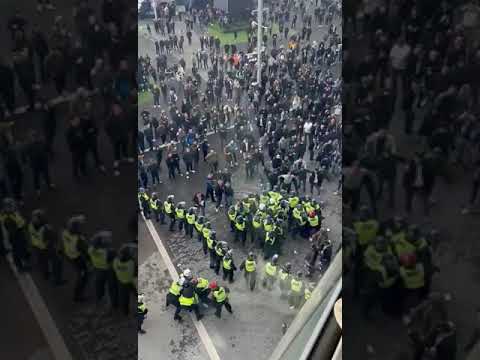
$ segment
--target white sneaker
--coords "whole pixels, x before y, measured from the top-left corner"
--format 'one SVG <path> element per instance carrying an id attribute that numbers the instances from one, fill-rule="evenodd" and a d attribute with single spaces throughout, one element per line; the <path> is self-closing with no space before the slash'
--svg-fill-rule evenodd
<path id="1" fill-rule="evenodd" d="M 114 165 L 113 163 L 114 168 L 117 168 L 119 165 L 119 161 L 114 161 Z"/>
<path id="2" fill-rule="evenodd" d="M 191 173 L 194 174 L 195 174 L 195 170 L 191 170 Z"/>
<path id="3" fill-rule="evenodd" d="M 117 170 L 114 171 L 114 176 L 119 176 L 120 174 L 121 173 Z"/>
<path id="4" fill-rule="evenodd" d="M 290 306 L 289 308 L 290 310 L 294 310 L 296 308 L 294 306 Z"/>

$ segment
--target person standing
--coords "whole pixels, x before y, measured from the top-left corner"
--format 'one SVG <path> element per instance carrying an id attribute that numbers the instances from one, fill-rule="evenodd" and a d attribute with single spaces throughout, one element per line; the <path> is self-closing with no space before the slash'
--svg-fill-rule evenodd
<path id="1" fill-rule="evenodd" d="M 144 321 L 148 312 L 148 310 L 145 304 L 144 299 L 144 295 L 139 293 L 137 303 L 137 330 L 139 334 L 145 334 L 146 332 L 142 327 Z"/>
<path id="2" fill-rule="evenodd" d="M 229 297 L 230 291 L 227 287 L 220 286 L 215 282 L 211 282 L 210 286 L 212 293 L 212 299 L 214 302 L 216 310 L 215 315 L 219 318 L 221 318 L 221 312 L 224 305 L 230 314 L 233 314 L 233 311 L 229 301 Z"/>
<path id="3" fill-rule="evenodd" d="M 16 204 L 14 200 L 6 197 L 3 201 L 3 206 L 0 219 L 4 229 L 5 229 L 5 233 L 12 249 L 12 255 L 14 263 L 18 271 L 22 273 L 30 270 L 30 255 L 27 247 L 26 226 L 26 222 L 19 212 Z"/>
<path id="4" fill-rule="evenodd" d="M 254 291 L 256 283 L 256 267 L 257 267 L 255 255 L 254 256 L 253 252 L 249 252 L 247 259 L 240 265 L 240 271 L 244 270 L 244 275 L 246 282 L 248 288 L 252 291 Z"/>
<path id="5" fill-rule="evenodd" d="M 128 138 L 129 128 L 127 119 L 121 104 L 117 101 L 112 104 L 110 115 L 106 122 L 106 132 L 110 139 L 114 153 L 114 175 L 116 176 L 120 175 L 119 166 L 121 160 L 126 159 L 130 162 L 133 162 L 133 158 L 128 157 Z"/>
<path id="6" fill-rule="evenodd" d="M 89 260 L 93 267 L 95 278 L 95 287 L 96 301 L 98 305 L 103 300 L 105 293 L 105 288 L 108 287 L 109 295 L 112 302 L 116 295 L 116 290 L 115 275 L 112 269 L 112 263 L 115 256 L 115 251 L 110 248 L 112 234 L 108 231 L 100 231 L 93 236 L 91 244 L 88 249 Z"/>
<path id="7" fill-rule="evenodd" d="M 55 184 L 51 181 L 50 174 L 50 162 L 48 150 L 45 141 L 44 137 L 34 131 L 31 131 L 30 136 L 30 141 L 26 149 L 28 158 L 33 172 L 33 179 L 35 190 L 38 197 L 40 195 L 41 181 L 43 177 L 43 179 L 50 190 L 55 188 Z"/>
<path id="8" fill-rule="evenodd" d="M 86 142 L 85 133 L 82 128 L 81 121 L 79 117 L 75 115 L 71 119 L 68 127 L 66 133 L 66 138 L 69 149 L 71 153 L 72 161 L 72 169 L 74 179 L 78 179 L 82 176 L 87 176 L 86 163 Z"/>
<path id="9" fill-rule="evenodd" d="M 135 262 L 129 248 L 124 245 L 119 251 L 119 253 L 113 261 L 113 269 L 116 277 L 118 289 L 118 302 L 114 301 L 113 307 L 117 308 L 119 304 L 124 315 L 129 315 L 130 297 L 130 293 L 134 290 L 133 285 L 135 276 L 136 268 Z"/>
<path id="10" fill-rule="evenodd" d="M 277 277 L 278 267 L 277 262 L 278 264 L 278 255 L 276 254 L 272 256 L 271 260 L 267 262 L 264 268 L 264 276 L 262 284 L 263 287 L 268 289 L 270 292 L 273 288 L 273 284 L 275 283 Z"/>
<path id="11" fill-rule="evenodd" d="M 237 269 L 232 256 L 233 251 L 231 249 L 227 251 L 227 252 L 223 258 L 222 262 L 223 278 L 224 281 L 228 279 L 229 283 L 233 283 L 234 279 L 234 273 Z"/>
<path id="12" fill-rule="evenodd" d="M 289 301 L 290 309 L 292 309 L 299 308 L 304 298 L 304 291 L 305 287 L 303 282 L 302 280 L 303 276 L 302 272 L 298 272 L 296 277 L 292 277 L 290 283 Z"/>
<path id="13" fill-rule="evenodd" d="M 41 209 L 37 209 L 32 212 L 32 216 L 30 224 L 28 226 L 28 231 L 30 239 L 30 244 L 32 247 L 35 254 L 37 264 L 40 271 L 46 280 L 48 280 L 50 276 L 50 266 L 54 270 L 59 270 L 59 268 L 54 266 L 53 258 L 51 256 L 52 253 L 50 249 L 55 245 L 55 234 L 52 228 L 48 223 L 45 212 Z M 61 274 L 54 273 L 55 283 L 61 283 Z"/>
<path id="14" fill-rule="evenodd" d="M 70 218 L 67 223 L 66 229 L 64 229 L 62 233 L 63 253 L 67 259 L 72 265 L 76 274 L 73 299 L 74 302 L 84 302 L 85 300 L 84 293 L 88 279 L 88 270 L 86 258 L 88 258 L 86 238 L 82 229 L 86 219 L 83 215 L 78 215 Z"/>

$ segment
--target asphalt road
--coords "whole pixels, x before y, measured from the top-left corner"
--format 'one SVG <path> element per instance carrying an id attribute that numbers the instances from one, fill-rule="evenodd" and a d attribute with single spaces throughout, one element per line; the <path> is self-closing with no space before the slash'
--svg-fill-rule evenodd
<path id="1" fill-rule="evenodd" d="M 111 147 L 102 131 L 99 141 L 99 151 L 108 171 L 104 176 L 94 169 L 93 160 L 89 160 L 90 175 L 78 182 L 73 181 L 70 162 L 70 155 L 67 149 L 65 139 L 65 128 L 68 112 L 68 104 L 60 104 L 56 109 L 58 126 L 55 147 L 56 156 L 51 168 L 51 174 L 57 190 L 49 192 L 44 191 L 38 199 L 34 196 L 30 169 L 25 168 L 25 206 L 20 210 L 28 217 L 32 210 L 40 207 L 46 210 L 51 223 L 57 228 L 64 226 L 68 217 L 77 213 L 87 214 L 87 233 L 92 234 L 97 230 L 108 229 L 113 230 L 114 247 L 133 239 L 127 228 L 128 221 L 135 216 L 136 192 L 136 164 L 121 164 L 121 176 L 114 178 L 112 168 L 113 160 Z M 63 288 L 55 288 L 45 281 L 34 271 L 32 275 L 35 284 L 66 344 L 75 360 L 116 359 L 130 359 L 136 355 L 136 334 L 133 316 L 128 319 L 119 314 L 107 312 L 107 307 L 95 308 L 91 280 L 86 293 L 90 296 L 90 301 L 80 306 L 72 302 L 74 278 L 72 270 L 66 265 L 65 276 L 68 282 Z M 29 358 L 24 354 L 30 348 L 32 355 L 41 344 L 41 336 L 35 335 L 36 323 L 31 317 L 26 317 L 23 323 L 18 316 L 14 318 L 12 313 L 2 325 L 2 329 L 7 328 L 11 334 L 20 334 L 28 325 L 34 335 L 26 337 L 21 336 L 22 342 L 8 342 L 9 347 L 17 349 L 19 355 L 3 356 L 3 345 L 0 353 L 1 358 L 16 360 Z M 62 14 L 66 21 L 71 24 L 74 1 L 57 1 L 58 9 L 56 13 L 49 13 L 44 17 L 39 17 L 33 7 L 35 2 L 22 3 L 4 2 L 0 5 L 0 13 L 4 24 L 16 5 L 21 7 L 22 12 L 29 18 L 31 23 L 38 22 L 43 29 L 49 29 L 54 15 Z M 16 137 L 22 138 L 28 129 L 40 127 L 38 113 L 29 113 L 14 117 Z M 15 281 L 10 271 L 0 271 L 0 283 L 10 283 Z M 8 299 L 19 304 L 25 302 L 20 291 L 13 291 Z M 103 119 L 99 119 L 99 127 L 103 130 Z M 7 57 L 8 47 L 4 47 L 2 51 Z M 97 98 L 96 105 L 100 110 L 102 105 Z M 4 32 L 0 32 L 2 38 L 8 35 Z M 28 314 L 28 309 L 24 310 Z"/>
<path id="2" fill-rule="evenodd" d="M 236 275 L 236 281 L 229 286 L 231 290 L 231 303 L 234 310 L 233 316 L 225 312 L 220 321 L 214 317 L 211 309 L 207 310 L 206 317 L 202 320 L 221 359 L 238 359 L 253 358 L 262 360 L 267 359 L 282 336 L 282 323 L 289 324 L 296 314 L 295 310 L 290 310 L 287 303 L 280 299 L 277 291 L 271 294 L 263 289 L 258 289 L 252 294 L 248 292 L 240 273 Z M 190 322 L 180 325 L 173 323 L 173 309 L 166 309 L 163 301 L 171 282 L 150 235 L 139 233 L 139 258 L 142 262 L 139 274 L 139 290 L 145 293 L 148 303 L 153 302 L 154 309 L 160 314 L 150 315 L 145 324 L 147 335 L 142 335 L 139 341 L 139 356 L 144 360 L 160 355 L 166 360 L 185 359 L 199 355 L 196 351 L 198 338 L 191 333 L 192 326 Z M 154 224 L 155 230 L 165 246 L 173 264 L 190 268 L 194 274 L 212 280 L 219 280 L 208 266 L 208 259 L 204 256 L 199 243 L 194 239 L 188 239 L 177 232 L 171 234 L 165 225 Z M 207 166 L 201 161 L 199 171 L 189 176 L 178 177 L 173 181 L 168 180 L 166 167 L 163 163 L 160 176 L 164 184 L 153 187 L 150 191 L 156 191 L 162 200 L 171 194 L 175 194 L 175 201 L 186 201 L 188 208 L 196 191 L 205 191 L 205 182 L 208 172 Z M 340 197 L 333 195 L 338 183 L 333 181 L 325 184 L 320 197 L 326 204 L 324 224 L 332 230 L 331 237 L 336 247 L 341 246 L 340 205 Z M 245 249 L 233 242 L 224 208 L 216 212 L 213 204 L 207 202 L 207 217 L 216 231 L 218 240 L 226 240 L 234 250 L 234 260 L 238 266 L 248 253 L 249 248 Z M 280 258 L 281 263 L 290 261 L 296 270 L 302 270 L 304 258 L 309 248 L 308 240 L 293 241 L 288 239 L 283 249 L 283 254 Z M 246 181 L 243 163 L 234 172 L 232 182 L 237 198 L 250 193 L 262 191 L 264 187 L 260 178 Z M 153 43 L 139 38 L 139 44 L 144 44 L 149 47 L 141 50 L 141 54 L 154 54 Z M 212 134 L 209 138 L 209 143 L 217 152 L 221 152 L 218 136 Z M 158 327 L 162 321 L 167 321 L 160 326 L 166 330 L 159 333 Z M 149 104 L 142 107 L 154 111 Z M 150 158 L 154 154 L 147 152 L 145 157 Z M 221 155 L 220 168 L 225 166 Z M 259 259 L 259 268 L 263 267 L 263 261 Z M 167 348 L 161 345 L 168 343 Z M 140 224 L 144 220 L 139 218 Z"/>

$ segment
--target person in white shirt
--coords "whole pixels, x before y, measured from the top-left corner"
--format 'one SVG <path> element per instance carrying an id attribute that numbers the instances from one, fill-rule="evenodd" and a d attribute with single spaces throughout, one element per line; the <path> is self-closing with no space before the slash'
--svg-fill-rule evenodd
<path id="1" fill-rule="evenodd" d="M 311 137 L 313 124 L 312 122 L 309 118 L 304 124 L 303 129 L 305 136 L 307 144 L 307 148 L 310 144 L 311 139 L 312 141 L 312 135 Z"/>

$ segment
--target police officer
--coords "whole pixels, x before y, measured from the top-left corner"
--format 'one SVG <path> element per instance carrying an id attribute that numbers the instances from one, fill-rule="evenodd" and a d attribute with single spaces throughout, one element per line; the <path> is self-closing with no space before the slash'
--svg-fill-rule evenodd
<path id="1" fill-rule="evenodd" d="M 228 209 L 227 212 L 227 216 L 229 220 L 230 228 L 231 232 L 235 232 L 235 220 L 237 216 L 237 213 L 235 205 L 231 205 Z"/>
<path id="2" fill-rule="evenodd" d="M 227 251 L 227 252 L 223 258 L 222 265 L 223 274 L 223 278 L 224 282 L 227 278 L 229 282 L 229 283 L 233 283 L 234 279 L 234 273 L 237 269 L 237 268 L 233 260 L 233 250 L 231 249 Z"/>
<path id="3" fill-rule="evenodd" d="M 262 284 L 263 287 L 269 289 L 267 290 L 271 291 L 276 280 L 278 271 L 278 255 L 276 254 L 272 256 L 271 260 L 266 263 L 264 269 L 264 276 Z"/>
<path id="4" fill-rule="evenodd" d="M 120 249 L 118 254 L 113 261 L 113 269 L 116 275 L 118 290 L 118 302 L 114 301 L 114 309 L 119 305 L 126 316 L 129 312 L 130 295 L 133 290 L 133 285 L 136 269 L 135 262 L 129 248 L 123 245 Z"/>
<path id="5" fill-rule="evenodd" d="M 108 284 L 108 288 L 110 299 L 114 299 L 117 293 L 116 288 L 115 274 L 112 268 L 112 262 L 116 255 L 115 251 L 111 249 L 112 239 L 112 235 L 110 231 L 100 231 L 93 236 L 91 240 L 91 244 L 88 248 L 88 253 L 90 262 L 94 270 L 95 280 L 95 290 L 97 303 L 101 302 L 104 296 L 106 287 Z"/>
<path id="6" fill-rule="evenodd" d="M 219 275 L 220 268 L 223 260 L 224 255 L 225 255 L 228 250 L 228 246 L 226 242 L 224 241 L 217 242 L 217 243 L 215 247 L 215 257 L 214 270 L 216 275 Z"/>
<path id="7" fill-rule="evenodd" d="M 86 238 L 83 231 L 83 226 L 86 219 L 84 215 L 78 215 L 70 218 L 67 223 L 66 229 L 63 230 L 62 234 L 63 252 L 66 258 L 73 266 L 76 275 L 76 279 L 74 289 L 74 294 L 73 298 L 75 302 L 80 302 L 85 301 L 84 292 L 88 279 L 88 273 L 87 260 L 88 258 Z"/>
<path id="8" fill-rule="evenodd" d="M 178 222 L 178 228 L 180 232 L 182 231 L 185 223 L 185 202 L 179 202 L 176 208 L 175 213 L 175 217 Z"/>
<path id="9" fill-rule="evenodd" d="M 182 319 L 180 315 L 181 310 L 189 311 L 189 312 L 193 311 L 195 313 L 197 321 L 200 321 L 203 317 L 199 310 L 198 302 L 198 296 L 195 291 L 195 284 L 191 281 L 185 281 L 182 288 L 180 292 L 179 301 L 179 305 L 176 309 L 174 316 L 174 320 L 181 321 Z"/>
<path id="10" fill-rule="evenodd" d="M 216 309 L 215 315 L 220 319 L 223 305 L 231 315 L 233 312 L 232 308 L 229 302 L 229 295 L 230 291 L 227 287 L 219 286 L 216 282 L 212 282 L 210 285 L 212 292 L 212 300 L 215 305 Z"/>
<path id="11" fill-rule="evenodd" d="M 312 210 L 308 215 L 308 222 L 310 229 L 310 234 L 315 234 L 313 233 L 317 232 L 320 227 L 321 223 L 320 224 L 320 219 L 318 215 L 315 210 Z"/>
<path id="12" fill-rule="evenodd" d="M 197 232 L 198 240 L 198 242 L 203 242 L 203 233 L 202 231 L 204 226 L 205 220 L 204 216 L 201 215 L 196 218 L 194 226 Z M 205 256 L 207 252 L 206 249 L 207 248 L 203 248 Z"/>
<path id="13" fill-rule="evenodd" d="M 262 234 L 262 230 L 264 218 L 266 216 L 265 213 L 260 210 L 262 207 L 263 204 L 260 204 L 260 207 L 255 214 L 252 219 L 251 236 L 251 240 L 253 244 L 259 248 L 263 247 L 262 239 L 263 241 Z"/>
<path id="14" fill-rule="evenodd" d="M 209 299 L 209 295 L 211 290 L 209 287 L 209 282 L 207 279 L 200 277 L 193 279 L 192 282 L 195 286 L 195 291 L 198 296 L 199 302 L 200 303 L 204 305 L 206 307 L 208 307 Z"/>
<path id="15" fill-rule="evenodd" d="M 304 284 L 302 280 L 303 276 L 302 272 L 298 272 L 296 277 L 292 277 L 290 282 L 290 286 L 289 301 L 290 309 L 298 308 L 301 304 L 304 297 Z"/>
<path id="16" fill-rule="evenodd" d="M 425 272 L 424 267 L 422 263 L 418 262 L 415 254 L 409 254 L 400 257 L 400 267 L 399 271 L 400 275 L 403 285 L 405 293 L 405 304 L 407 308 L 411 306 L 416 306 L 421 299 L 424 294 L 423 289 L 425 285 Z"/>
<path id="17" fill-rule="evenodd" d="M 175 218 L 175 210 L 174 199 L 174 195 L 169 195 L 166 201 L 164 201 L 164 210 L 165 216 L 169 217 L 170 218 L 169 231 L 173 231 L 174 230 Z M 161 223 L 163 223 L 163 216 L 161 219 Z"/>
<path id="18" fill-rule="evenodd" d="M 185 225 L 185 229 L 186 235 L 187 235 L 191 238 L 193 238 L 193 229 L 195 225 L 196 221 L 196 208 L 194 207 L 190 207 L 185 217 L 186 219 Z"/>
<path id="19" fill-rule="evenodd" d="M 280 268 L 278 276 L 279 281 L 279 285 L 281 293 L 281 297 L 282 299 L 286 299 L 290 288 L 291 274 L 291 263 L 287 263 L 282 267 Z"/>
<path id="20" fill-rule="evenodd" d="M 212 230 L 209 233 L 207 240 L 205 242 L 208 249 L 210 262 L 209 266 L 211 269 L 215 269 L 216 259 L 216 246 L 217 248 L 216 232 Z"/>
<path id="21" fill-rule="evenodd" d="M 156 222 L 160 222 L 160 215 L 162 211 L 162 205 L 160 200 L 156 192 L 152 192 L 149 202 L 150 208 L 150 210 Z"/>
<path id="22" fill-rule="evenodd" d="M 30 239 L 30 243 L 32 247 L 40 270 L 46 280 L 48 280 L 50 275 L 50 265 L 52 265 L 50 254 L 51 243 L 54 242 L 55 233 L 48 223 L 45 212 L 41 209 L 37 209 L 32 212 L 32 216 L 30 224 L 28 226 L 28 231 Z M 58 275 L 55 277 L 60 280 Z"/>
<path id="23" fill-rule="evenodd" d="M 201 238 L 202 244 L 202 248 L 204 252 L 205 255 L 208 248 L 209 250 L 210 248 L 211 247 L 207 244 L 211 243 L 211 234 L 213 231 L 211 227 L 211 223 L 208 221 L 206 221 L 202 229 L 202 240 Z"/>
<path id="24" fill-rule="evenodd" d="M 272 257 L 272 256 L 276 254 L 278 237 L 276 231 L 270 231 L 265 233 L 264 252 L 264 258 L 265 260 Z"/>
<path id="25" fill-rule="evenodd" d="M 14 200 L 10 198 L 3 199 L 3 210 L 1 218 L 6 235 L 12 249 L 12 255 L 15 266 L 20 273 L 30 270 L 30 265 L 29 263 L 30 255 L 27 249 L 27 244 L 26 223 L 24 219 L 18 211 Z"/>
<path id="26" fill-rule="evenodd" d="M 373 242 L 378 234 L 379 228 L 379 224 L 377 220 L 372 217 L 371 212 L 368 207 L 362 206 L 360 210 L 360 216 L 358 220 L 353 223 L 355 230 L 357 234 L 358 244 L 361 251 L 359 251 L 360 254 L 364 251 L 369 244 Z"/>
<path id="27" fill-rule="evenodd" d="M 139 334 L 145 334 L 146 332 L 142 327 L 144 321 L 148 312 L 148 310 L 144 301 L 144 297 L 143 293 L 138 295 L 137 306 L 137 330 Z"/>
<path id="28" fill-rule="evenodd" d="M 246 282 L 248 288 L 252 291 L 254 291 L 256 283 L 256 269 L 257 265 L 256 262 L 256 258 L 253 252 L 249 252 L 248 256 L 244 262 L 240 265 L 240 270 L 244 270 L 244 275 Z"/>
<path id="29" fill-rule="evenodd" d="M 150 199 L 148 195 L 143 187 L 141 187 L 140 189 L 139 187 L 139 192 L 138 196 L 140 207 L 146 219 L 150 219 Z"/>
<path id="30" fill-rule="evenodd" d="M 246 224 L 245 220 L 243 216 L 240 215 L 236 217 L 235 224 L 235 242 L 236 242 L 240 239 L 241 241 L 243 246 L 245 246 L 246 238 Z"/>
<path id="31" fill-rule="evenodd" d="M 182 289 L 183 279 L 179 279 L 177 280 L 173 280 L 168 293 L 166 297 L 166 306 L 173 305 L 176 307 L 180 306 L 179 305 L 179 300 L 181 289 Z"/>

